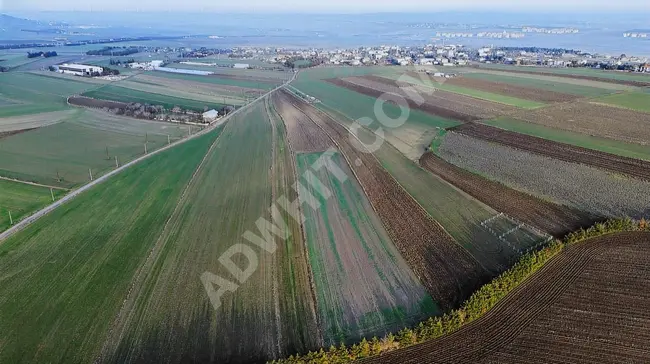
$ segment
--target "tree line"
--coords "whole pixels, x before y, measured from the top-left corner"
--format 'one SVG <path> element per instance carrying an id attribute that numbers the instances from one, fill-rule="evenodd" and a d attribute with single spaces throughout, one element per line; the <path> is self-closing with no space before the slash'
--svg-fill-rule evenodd
<path id="1" fill-rule="evenodd" d="M 52 51 L 44 52 L 41 51 L 37 52 L 28 52 L 27 55 L 28 58 L 44 57 L 47 58 L 51 57 L 58 56 L 57 52 L 56 51 Z"/>
<path id="2" fill-rule="evenodd" d="M 474 293 L 460 308 L 451 311 L 442 316 L 432 317 L 413 328 L 405 328 L 395 334 L 390 333 L 381 339 L 375 337 L 370 340 L 364 338 L 361 342 L 351 345 L 342 344 L 301 355 L 293 355 L 286 359 L 276 360 L 271 363 L 278 364 L 311 363 L 347 363 L 356 360 L 378 355 L 394 350 L 407 347 L 446 335 L 458 330 L 465 325 L 476 320 L 484 315 L 525 280 L 540 269 L 550 260 L 569 246 L 588 239 L 612 233 L 630 231 L 650 230 L 650 223 L 643 219 L 638 220 L 626 219 L 615 219 L 596 224 L 587 229 L 581 229 L 568 235 L 562 240 L 556 240 L 539 250 L 530 252 L 522 256 L 514 266 L 497 277 Z"/>

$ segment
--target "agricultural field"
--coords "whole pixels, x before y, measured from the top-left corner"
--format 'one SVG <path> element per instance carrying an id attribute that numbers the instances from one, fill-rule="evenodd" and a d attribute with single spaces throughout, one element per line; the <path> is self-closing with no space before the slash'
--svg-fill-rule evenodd
<path id="1" fill-rule="evenodd" d="M 476 78 L 464 77 L 454 77 L 449 79 L 445 79 L 443 88 L 446 86 L 455 86 L 463 88 L 467 88 L 484 92 L 491 92 L 510 97 L 515 97 L 537 102 L 545 103 L 562 102 L 570 101 L 579 97 L 577 96 L 561 92 L 548 90 L 543 90 L 536 88 L 521 86 L 495 81 L 484 80 Z"/>
<path id="2" fill-rule="evenodd" d="M 423 167 L 477 199 L 499 211 L 505 212 L 516 219 L 559 238 L 581 228 L 593 225 L 594 219 L 583 212 L 548 202 L 535 197 L 509 188 L 502 184 L 487 179 L 457 167 L 430 152 L 422 156 L 420 163 Z"/>
<path id="3" fill-rule="evenodd" d="M 174 141 L 198 131 L 198 127 L 191 127 L 155 121 L 148 121 L 122 117 L 94 110 L 78 109 L 68 118 L 56 124 L 31 130 L 0 139 L 0 176 L 69 188 L 76 187 L 89 181 L 89 168 L 95 178 L 115 168 L 115 156 L 121 165 L 144 154 L 144 144 L 150 152 L 165 145 L 170 141 Z"/>
<path id="4" fill-rule="evenodd" d="M 168 65 L 170 67 L 182 69 L 206 71 L 215 73 L 215 76 L 227 78 L 229 77 L 233 78 L 250 79 L 257 82 L 267 82 L 282 81 L 290 78 L 290 72 L 286 71 L 277 71 L 257 69 L 235 69 L 237 68 L 209 65 L 216 62 L 197 60 L 190 60 L 191 64 L 183 63 L 175 63 Z M 236 63 L 248 63 L 244 61 Z"/>
<path id="5" fill-rule="evenodd" d="M 391 239 L 411 268 L 443 311 L 462 301 L 489 273 L 435 221 L 427 213 L 398 183 L 381 165 L 375 157 L 361 146 L 351 142 L 348 130 L 325 114 L 285 92 L 290 101 L 329 135 L 342 153 L 366 194 L 372 206 L 379 216 Z"/>
<path id="6" fill-rule="evenodd" d="M 583 68 L 559 68 L 537 67 L 521 67 L 498 64 L 481 64 L 475 68 L 484 69 L 491 69 L 516 73 L 538 75 L 549 75 L 558 77 L 598 81 L 626 85 L 643 87 L 644 86 L 650 86 L 650 76 L 644 74 L 624 72 L 599 70 Z"/>
<path id="7" fill-rule="evenodd" d="M 517 137 L 524 139 L 521 135 L 527 135 L 552 141 L 619 156 L 636 159 L 650 161 L 650 147 L 634 143 L 630 143 L 568 131 L 544 126 L 506 117 L 483 121 L 484 124 L 516 133 Z"/>
<path id="8" fill-rule="evenodd" d="M 568 144 L 560 143 L 545 139 L 516 133 L 482 124 L 466 124 L 450 129 L 462 134 L 487 141 L 493 142 L 567 162 L 575 162 L 609 171 L 612 173 L 624 175 L 650 181 L 650 162 L 643 160 L 631 158 L 580 147 Z"/>
<path id="9" fill-rule="evenodd" d="M 389 332 L 411 325 L 428 316 L 441 313 L 437 307 L 396 249 L 346 163 L 345 159 L 337 153 L 297 154 L 297 164 L 301 182 L 309 191 L 301 197 L 306 217 L 304 224 L 312 270 L 315 282 L 316 296 L 325 338 L 325 345 L 336 345 L 343 341 L 358 340 L 362 337 L 382 336 Z M 324 157 L 343 171 L 348 178 L 342 182 L 324 168 L 312 172 L 310 168 Z M 321 205 L 316 209 L 312 209 L 304 202 L 312 198 Z"/>
<path id="10" fill-rule="evenodd" d="M 541 77 L 522 77 L 522 75 L 514 74 L 508 75 L 504 73 L 493 73 L 467 72 L 462 74 L 462 77 L 468 79 L 476 79 L 486 81 L 494 82 L 527 88 L 537 89 L 542 91 L 561 92 L 559 93 L 574 95 L 578 97 L 594 97 L 606 95 L 615 92 L 615 90 L 604 88 L 593 87 L 565 82 L 559 82 L 553 79 L 549 80 Z"/>
<path id="11" fill-rule="evenodd" d="M 111 85 L 107 85 L 95 90 L 83 93 L 82 96 L 98 99 L 122 102 L 128 102 L 147 103 L 153 105 L 161 105 L 168 110 L 178 106 L 184 109 L 191 110 L 197 112 L 203 112 L 205 107 L 209 109 L 220 109 L 227 105 L 216 102 L 218 99 L 212 102 L 193 99 L 175 97 L 163 94 L 141 91 L 125 87 Z"/>
<path id="12" fill-rule="evenodd" d="M 650 113 L 650 93 L 634 92 L 630 93 L 626 93 L 611 95 L 599 98 L 594 100 L 594 102 L 601 102 L 610 105 L 623 108 L 644 112 Z"/>
<path id="13" fill-rule="evenodd" d="M 95 84 L 79 81 L 63 79 L 59 79 L 55 77 L 47 77 L 37 74 L 19 72 L 8 72 L 0 74 L 0 98 L 7 99 L 14 103 L 6 106 L 0 106 L 0 118 L 17 116 L 70 109 L 66 102 L 68 96 L 81 93 L 99 86 Z"/>
<path id="14" fill-rule="evenodd" d="M 616 140 L 646 145 L 650 139 L 650 114 L 591 102 L 579 101 L 579 102 L 551 105 L 541 109 L 514 113 L 508 116 L 513 118 L 549 127 Z"/>
<path id="15" fill-rule="evenodd" d="M 278 80 L 273 82 L 260 82 L 250 79 L 243 78 L 221 77 L 217 75 L 197 75 L 176 73 L 159 71 L 149 71 L 142 74 L 147 75 L 175 80 L 181 80 L 198 82 L 210 84 L 239 87 L 243 88 L 269 90 L 282 82 L 282 80 Z"/>
<path id="16" fill-rule="evenodd" d="M 16 223 L 31 213 L 36 211 L 52 202 L 52 194 L 56 200 L 64 195 L 66 190 L 56 189 L 50 190 L 50 188 L 21 183 L 8 180 L 0 179 L 0 232 L 2 232 L 11 226 L 11 220 Z M 11 213 L 11 219 L 8 214 Z"/>
<path id="17" fill-rule="evenodd" d="M 7 363 L 59 362 L 93 362 L 98 357 L 104 341 L 137 273 L 157 241 L 180 196 L 217 133 L 212 132 L 148 159 L 84 193 L 48 214 L 0 244 L 0 330 L 3 334 L 0 362 Z"/>
<path id="18" fill-rule="evenodd" d="M 305 115 L 298 109 L 292 105 L 284 95 L 272 95 L 274 108 L 279 114 L 283 121 L 287 131 L 287 140 L 293 151 L 297 153 L 312 152 L 323 152 L 333 147 L 332 141 Z"/>
<path id="19" fill-rule="evenodd" d="M 394 79 L 401 82 L 411 84 L 430 89 L 440 90 L 490 102 L 517 108 L 533 109 L 543 106 L 543 102 L 525 99 L 520 96 L 513 96 L 500 94 L 495 90 L 485 91 L 474 88 L 462 87 L 449 82 L 447 78 L 434 78 L 418 72 L 407 72 Z"/>
<path id="20" fill-rule="evenodd" d="M 204 162 L 180 200 L 173 214 L 158 238 L 157 247 L 138 275 L 102 351 L 103 362 L 141 361 L 182 361 L 186 358 L 199 361 L 215 361 L 236 360 L 241 362 L 260 361 L 318 347 L 322 342 L 316 319 L 316 309 L 310 289 L 307 256 L 297 237 L 289 250 L 283 243 L 272 253 L 251 244 L 244 234 L 271 234 L 256 223 L 261 218 L 273 220 L 269 208 L 273 202 L 274 191 L 288 187 L 273 184 L 286 180 L 275 175 L 279 168 L 272 168 L 277 159 L 274 155 L 280 144 L 273 137 L 275 133 L 265 103 L 261 102 L 229 119 L 217 141 L 205 156 Z M 253 253 L 258 263 L 247 280 L 244 270 L 240 273 L 227 269 L 219 257 L 228 251 L 231 262 L 243 269 L 252 263 L 249 259 Z M 215 292 L 220 286 L 217 279 L 237 282 L 238 287 L 214 302 L 206 292 L 208 286 Z"/>
<path id="21" fill-rule="evenodd" d="M 34 129 L 54 124 L 76 117 L 80 112 L 79 110 L 70 109 L 66 110 L 57 111 L 35 114 L 0 118 L 0 133 Z"/>
<path id="22" fill-rule="evenodd" d="M 540 364 L 550 362 L 584 364 L 598 363 L 619 364 L 622 360 L 634 363 L 644 363 L 650 355 L 650 332 L 647 293 L 650 289 L 650 272 L 645 261 L 650 251 L 650 232 L 626 232 L 592 239 L 570 247 L 555 258 L 497 305 L 490 313 L 453 334 L 361 361 L 367 363 L 389 364 L 396 363 L 529 363 Z"/>
<path id="23" fill-rule="evenodd" d="M 469 171 L 477 173 L 493 181 L 497 181 L 515 189 L 560 205 L 564 205 L 602 217 L 650 217 L 650 183 L 614 174 L 584 165 L 562 161 L 477 139 L 449 131 L 445 136 L 439 150 L 440 156 L 450 163 Z"/>

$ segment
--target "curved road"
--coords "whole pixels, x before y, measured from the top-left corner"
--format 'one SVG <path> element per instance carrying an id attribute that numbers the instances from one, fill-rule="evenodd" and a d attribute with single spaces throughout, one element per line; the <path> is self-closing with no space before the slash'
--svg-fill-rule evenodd
<path id="1" fill-rule="evenodd" d="M 0 233 L 0 244 L 4 241 L 40 218 L 44 216 L 58 207 L 73 199 L 89 189 L 107 180 L 111 177 L 140 162 L 169 149 L 205 134 L 213 130 L 218 126 L 226 122 L 228 119 L 274 92 L 284 87 L 293 81 L 298 76 L 295 72 L 288 81 L 264 94 L 253 101 L 245 105 L 226 116 L 217 123 L 211 125 L 197 133 L 149 153 L 129 162 L 83 186 L 71 192 L 61 199 L 25 218 L 4 232 Z"/>

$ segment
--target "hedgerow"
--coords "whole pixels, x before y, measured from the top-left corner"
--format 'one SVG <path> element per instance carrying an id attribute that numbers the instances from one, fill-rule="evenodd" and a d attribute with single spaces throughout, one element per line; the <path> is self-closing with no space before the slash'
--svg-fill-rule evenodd
<path id="1" fill-rule="evenodd" d="M 405 328 L 394 334 L 390 333 L 381 339 L 375 337 L 371 340 L 364 339 L 358 343 L 347 346 L 342 343 L 338 347 L 332 346 L 327 350 L 322 349 L 302 355 L 293 355 L 286 359 L 273 361 L 274 364 L 313 363 L 326 363 L 331 364 L 346 363 L 359 359 L 366 358 L 413 345 L 449 334 L 459 329 L 463 326 L 481 317 L 529 277 L 540 269 L 552 258 L 569 246 L 589 239 L 612 233 L 628 231 L 650 230 L 650 223 L 643 219 L 639 221 L 634 220 L 629 219 L 615 219 L 596 224 L 587 229 L 581 229 L 568 235 L 562 240 L 556 240 L 539 250 L 530 252 L 522 256 L 514 266 L 497 277 L 474 293 L 460 308 L 450 311 L 442 316 L 432 317 L 413 328 Z"/>

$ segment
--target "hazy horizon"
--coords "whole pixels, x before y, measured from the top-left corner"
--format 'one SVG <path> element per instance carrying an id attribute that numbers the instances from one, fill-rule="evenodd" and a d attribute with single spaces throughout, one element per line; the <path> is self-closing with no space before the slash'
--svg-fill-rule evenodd
<path id="1" fill-rule="evenodd" d="M 393 1 L 359 0 L 352 3 L 344 0 L 332 0 L 321 3 L 314 3 L 292 0 L 277 0 L 273 2 L 262 0 L 249 0 L 241 2 L 221 4 L 206 0 L 187 0 L 183 2 L 171 1 L 143 0 L 136 2 L 128 0 L 114 0 L 109 3 L 95 3 L 78 0 L 63 0 L 55 2 L 44 0 L 31 0 L 15 1 L 0 0 L 0 12 L 27 11 L 108 11 L 115 12 L 132 11 L 155 12 L 177 11 L 188 12 L 214 12 L 225 13 L 229 12 L 244 13 L 248 12 L 283 13 L 377 13 L 394 12 L 399 13 L 418 12 L 475 11 L 529 12 L 533 11 L 552 12 L 574 12 L 614 11 L 619 12 L 642 11 L 650 12 L 650 2 L 643 0 L 626 0 L 615 2 L 604 0 L 576 0 L 569 2 L 561 0 L 551 0 L 541 3 L 525 3 L 509 0 L 494 0 L 487 2 L 479 0 L 461 0 L 450 3 L 434 4 L 424 0 L 403 0 L 398 3 Z"/>

